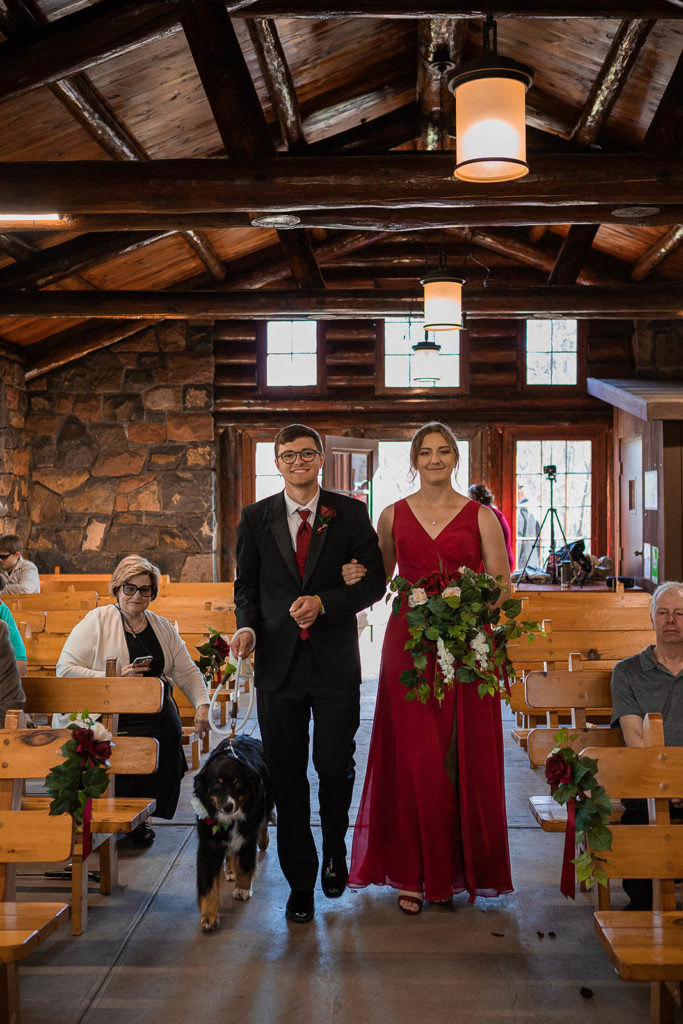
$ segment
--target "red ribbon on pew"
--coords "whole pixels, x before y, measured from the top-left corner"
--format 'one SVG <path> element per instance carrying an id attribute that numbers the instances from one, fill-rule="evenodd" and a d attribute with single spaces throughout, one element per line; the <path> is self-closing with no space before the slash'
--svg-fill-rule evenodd
<path id="1" fill-rule="evenodd" d="M 83 810 L 82 844 L 83 846 L 83 860 L 87 859 L 91 852 L 92 847 L 91 832 L 92 804 L 92 798 L 89 798 Z"/>
<path id="2" fill-rule="evenodd" d="M 567 804 L 567 829 L 566 827 L 560 890 L 562 894 L 567 898 L 575 899 L 575 866 L 572 862 L 576 855 L 575 843 L 576 825 L 576 798 L 571 798 Z"/>

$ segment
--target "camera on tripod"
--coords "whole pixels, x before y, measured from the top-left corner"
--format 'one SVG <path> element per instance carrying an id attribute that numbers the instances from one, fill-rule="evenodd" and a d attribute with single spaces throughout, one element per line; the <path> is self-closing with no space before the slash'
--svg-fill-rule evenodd
<path id="1" fill-rule="evenodd" d="M 543 467 L 543 473 L 545 474 L 549 481 L 555 481 L 557 476 L 557 469 L 556 465 L 551 464 Z"/>

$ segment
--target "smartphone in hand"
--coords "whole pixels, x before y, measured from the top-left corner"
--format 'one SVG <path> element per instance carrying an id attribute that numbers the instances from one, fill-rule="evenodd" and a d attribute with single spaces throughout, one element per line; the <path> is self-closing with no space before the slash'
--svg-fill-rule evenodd
<path id="1" fill-rule="evenodd" d="M 137 668 L 138 667 L 148 668 L 153 660 L 151 656 L 142 656 L 134 659 L 132 665 Z"/>

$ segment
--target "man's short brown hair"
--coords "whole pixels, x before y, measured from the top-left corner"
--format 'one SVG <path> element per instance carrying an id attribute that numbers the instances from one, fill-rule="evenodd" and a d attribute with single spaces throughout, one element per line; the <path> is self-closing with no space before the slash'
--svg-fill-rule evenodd
<path id="1" fill-rule="evenodd" d="M 14 554 L 22 551 L 22 545 L 18 536 L 13 534 L 9 534 L 0 536 L 0 551 L 6 552 L 8 554 Z"/>
<path id="2" fill-rule="evenodd" d="M 301 424 L 291 424 L 281 429 L 277 434 L 274 440 L 274 451 L 276 458 L 278 454 L 278 448 L 299 438 L 304 437 L 310 438 L 314 441 L 316 449 L 321 454 L 323 450 L 321 437 L 314 429 Z"/>

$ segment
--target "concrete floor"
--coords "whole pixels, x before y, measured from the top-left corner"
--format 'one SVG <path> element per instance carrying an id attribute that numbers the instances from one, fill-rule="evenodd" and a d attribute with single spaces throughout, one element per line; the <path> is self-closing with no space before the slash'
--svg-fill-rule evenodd
<path id="1" fill-rule="evenodd" d="M 105 898 L 91 885 L 89 924 L 84 935 L 74 938 L 65 927 L 27 960 L 20 970 L 22 1024 L 168 1024 L 232 1019 L 244 1024 L 352 1024 L 486 1022 L 579 1022 L 583 1024 L 633 1024 L 649 1020 L 648 986 L 625 983 L 616 976 L 593 930 L 591 897 L 581 894 L 573 904 L 558 892 L 563 837 L 541 833 L 527 810 L 528 795 L 544 791 L 544 781 L 509 738 L 510 717 L 505 726 L 509 831 L 515 893 L 471 906 L 460 895 L 449 908 L 427 906 L 419 916 L 409 919 L 398 910 L 393 890 L 371 888 L 330 901 L 317 890 L 315 923 L 290 926 L 283 917 L 288 890 L 278 866 L 274 842 L 261 861 L 251 901 L 237 904 L 225 887 L 221 930 L 207 937 L 200 932 L 194 894 L 195 839 L 189 802 L 192 780 L 186 777 L 178 813 L 172 823 L 156 823 L 157 841 L 143 852 L 121 848 L 120 890 Z M 369 641 L 363 644 L 365 678 L 358 760 L 362 778 L 371 728 L 378 651 Z M 19 880 L 24 898 L 67 899 L 68 885 L 26 875 Z M 593 998 L 582 998 L 580 988 L 591 989 Z"/>

